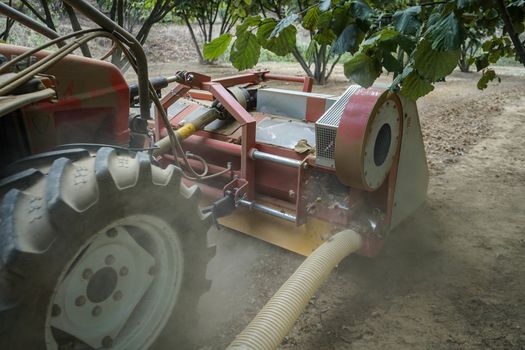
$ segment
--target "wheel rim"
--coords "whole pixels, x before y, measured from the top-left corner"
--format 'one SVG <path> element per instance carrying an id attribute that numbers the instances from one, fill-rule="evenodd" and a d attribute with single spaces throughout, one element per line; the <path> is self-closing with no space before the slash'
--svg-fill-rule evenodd
<path id="1" fill-rule="evenodd" d="M 180 289 L 184 267 L 181 243 L 176 232 L 163 221 L 155 217 L 144 215 L 135 215 L 114 222 L 91 237 L 65 267 L 60 276 L 49 305 L 46 320 L 46 336 L 49 349 L 57 349 L 63 344 L 75 344 L 79 348 L 141 349 L 150 345 L 164 328 L 175 305 Z"/>

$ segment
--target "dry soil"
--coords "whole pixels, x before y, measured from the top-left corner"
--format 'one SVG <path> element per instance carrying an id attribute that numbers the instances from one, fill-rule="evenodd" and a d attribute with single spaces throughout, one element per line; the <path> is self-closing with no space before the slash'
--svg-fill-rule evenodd
<path id="1" fill-rule="evenodd" d="M 281 348 L 305 349 L 525 349 L 525 158 L 524 147 L 525 125 L 525 70 L 521 68 L 497 67 L 503 81 L 483 91 L 476 90 L 477 73 L 454 73 L 418 102 L 431 176 L 427 202 L 390 235 L 383 251 L 374 259 L 353 256 L 344 260 L 312 300 Z M 244 327 L 302 261 L 303 257 L 227 229 L 209 231 L 210 242 L 217 245 L 217 254 L 208 267 L 208 278 L 213 281 L 211 290 L 201 298 L 198 311 L 202 320 L 196 327 L 195 349 L 223 349 Z M 151 64 L 152 74 L 169 74 L 182 69 L 204 72 L 213 76 L 221 76 L 236 72 L 229 66 L 201 66 L 185 62 L 160 62 Z M 339 94 L 349 85 L 339 66 L 328 86 L 313 88 L 318 93 Z M 288 74 L 301 74 L 300 68 L 292 64 L 274 63 L 257 66 Z M 288 83 L 286 88 L 299 88 Z"/>

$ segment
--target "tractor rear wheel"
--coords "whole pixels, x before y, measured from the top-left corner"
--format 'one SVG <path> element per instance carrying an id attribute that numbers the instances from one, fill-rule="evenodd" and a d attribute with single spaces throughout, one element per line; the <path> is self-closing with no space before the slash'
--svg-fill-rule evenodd
<path id="1" fill-rule="evenodd" d="M 95 156 L 83 150 L 73 158 L 62 157 L 40 162 L 0 182 L 5 193 L 0 206 L 0 349 L 144 349 L 151 346 L 163 331 L 168 334 L 165 338 L 176 339 L 175 349 L 182 339 L 174 338 L 193 327 L 196 303 L 209 284 L 205 279 L 206 266 L 214 251 L 205 244 L 209 222 L 198 210 L 198 187 L 188 188 L 182 184 L 180 170 L 172 166 L 163 169 L 151 164 L 148 154 L 140 153 L 134 154 L 109 148 L 100 148 Z"/>

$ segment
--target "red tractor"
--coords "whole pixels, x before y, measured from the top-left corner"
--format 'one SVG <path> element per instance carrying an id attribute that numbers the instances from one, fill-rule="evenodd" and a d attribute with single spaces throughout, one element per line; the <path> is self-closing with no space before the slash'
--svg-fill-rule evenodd
<path id="1" fill-rule="evenodd" d="M 193 72 L 178 72 L 171 78 L 148 79 L 147 63 L 143 50 L 134 38 L 84 1 L 66 1 L 101 27 L 61 36 L 34 50 L 0 43 L 0 196 L 0 343 L 2 349 L 143 349 L 155 344 L 181 345 L 187 330 L 195 323 L 193 308 L 210 283 L 205 279 L 206 266 L 215 251 L 206 244 L 206 233 L 212 221 L 307 256 L 333 237 L 335 232 L 350 228 L 359 234 L 358 253 L 372 257 L 379 251 L 389 231 L 424 202 L 428 175 L 416 104 L 382 86 L 365 89 L 352 85 L 340 97 L 312 93 L 312 79 L 260 71 L 217 79 Z M 129 84 L 113 64 L 70 54 L 83 44 L 100 37 L 110 38 L 127 57 L 138 76 L 138 84 Z M 42 32 L 50 33 L 38 24 L 0 2 L 0 12 Z M 264 87 L 270 79 L 304 84 L 301 92 Z M 160 101 L 157 92 L 171 82 L 177 83 Z M 57 44 L 55 52 L 44 50 Z M 156 115 L 151 118 L 151 101 Z M 168 344 L 167 338 L 181 340 Z"/>

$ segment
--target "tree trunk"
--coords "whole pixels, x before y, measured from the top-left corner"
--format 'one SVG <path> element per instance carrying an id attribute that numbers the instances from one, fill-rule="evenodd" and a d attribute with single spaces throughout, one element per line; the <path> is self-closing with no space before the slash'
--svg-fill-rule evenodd
<path id="1" fill-rule="evenodd" d="M 470 65 L 468 62 L 469 57 L 468 56 L 469 49 L 469 45 L 465 45 L 465 43 L 464 42 L 461 46 L 461 52 L 460 57 L 458 63 L 458 68 L 459 66 L 461 72 L 467 73 L 470 72 Z"/>
<path id="2" fill-rule="evenodd" d="M 44 10 L 45 15 L 46 19 L 46 25 L 51 29 L 55 31 L 56 31 L 56 28 L 53 22 L 52 16 L 48 6 L 48 1 L 46 0 L 41 0 L 41 4 Z"/>
<path id="3" fill-rule="evenodd" d="M 185 14 L 182 16 L 185 23 L 188 28 L 193 43 L 199 57 L 199 63 L 204 64 L 205 60 L 202 53 L 195 34 L 187 16 Z"/>
<path id="4" fill-rule="evenodd" d="M 307 76 L 312 77 L 314 76 L 312 72 L 306 62 L 297 48 L 298 47 L 295 47 L 292 52 L 292 54 L 294 57 L 299 63 L 304 71 L 307 75 Z"/>
<path id="5" fill-rule="evenodd" d="M 74 31 L 78 31 L 82 30 L 82 28 L 79 22 L 74 10 L 71 6 L 66 3 L 64 3 L 64 7 L 68 16 L 69 17 L 72 28 Z M 86 57 L 92 57 L 88 46 L 86 43 L 85 43 L 80 46 L 83 55 Z"/>
<path id="6" fill-rule="evenodd" d="M 525 49 L 524 45 L 520 42 L 519 36 L 516 32 L 510 19 L 510 16 L 507 10 L 504 0 L 498 0 L 497 2 L 500 10 L 501 15 L 505 25 L 505 29 L 506 29 L 512 42 L 515 47 L 517 55 L 520 61 L 525 68 Z"/>

